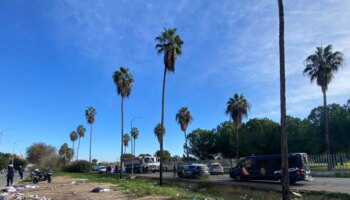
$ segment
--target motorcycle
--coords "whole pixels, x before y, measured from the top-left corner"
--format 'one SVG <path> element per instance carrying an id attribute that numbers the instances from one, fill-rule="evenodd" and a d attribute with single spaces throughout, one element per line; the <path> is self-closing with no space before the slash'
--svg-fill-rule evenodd
<path id="1" fill-rule="evenodd" d="M 52 179 L 51 176 L 52 178 L 52 172 L 48 172 L 43 175 L 42 176 L 40 172 L 32 172 L 31 177 L 32 175 L 32 182 L 35 184 L 39 182 L 40 181 L 48 181 L 46 182 L 51 183 Z"/>

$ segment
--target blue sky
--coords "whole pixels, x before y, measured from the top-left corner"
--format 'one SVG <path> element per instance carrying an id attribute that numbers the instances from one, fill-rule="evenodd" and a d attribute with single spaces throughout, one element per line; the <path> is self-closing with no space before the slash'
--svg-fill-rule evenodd
<path id="1" fill-rule="evenodd" d="M 182 155 L 183 134 L 175 120 L 175 115 L 181 106 L 188 106 L 194 118 L 193 123 L 188 126 L 188 133 L 197 128 L 210 129 L 229 118 L 224 113 L 227 100 L 236 92 L 244 94 L 252 106 L 248 118 L 267 117 L 279 122 L 279 89 L 278 24 L 277 2 L 264 0 L 238 1 L 228 0 L 224 1 L 198 0 L 167 1 L 155 0 L 148 1 L 134 0 L 114 1 L 110 0 L 100 1 L 14 1 L 0 0 L 0 129 L 13 128 L 17 130 L 5 132 L 2 138 L 1 151 L 12 152 L 13 143 L 17 141 L 15 152 L 24 154 L 27 147 L 34 142 L 44 142 L 58 148 L 65 142 L 71 145 L 68 134 L 80 124 L 87 126 L 83 111 L 89 106 L 95 107 L 97 111 L 96 121 L 93 127 L 93 157 L 101 161 L 113 161 L 120 155 L 120 99 L 117 95 L 111 74 L 121 66 L 127 66 L 135 76 L 135 84 L 130 97 L 125 102 L 125 129 L 129 132 L 131 119 L 135 116 L 144 116 L 134 121 L 134 125 L 140 129 L 140 136 L 137 142 L 137 153 L 153 153 L 160 147 L 152 130 L 160 120 L 161 108 L 161 89 L 163 70 L 162 56 L 156 55 L 154 38 L 162 32 L 164 27 L 176 27 L 184 42 L 183 55 L 177 59 L 175 74 L 168 74 L 166 90 L 165 119 L 166 133 L 164 147 L 173 154 Z M 302 75 L 303 61 L 308 55 L 314 52 L 316 46 L 333 44 L 335 50 L 343 51 L 349 61 L 350 49 L 350 0 L 330 0 L 312 1 L 312 7 L 309 1 L 297 0 L 285 0 L 287 96 L 287 114 L 303 118 L 307 116 L 312 108 L 322 104 L 322 94 L 320 88 L 309 82 L 308 78 Z M 328 102 L 343 104 L 350 98 L 350 66 L 346 63 L 343 69 L 338 72 L 329 87 Z M 89 131 L 81 142 L 80 158 L 88 159 L 89 135 Z"/>

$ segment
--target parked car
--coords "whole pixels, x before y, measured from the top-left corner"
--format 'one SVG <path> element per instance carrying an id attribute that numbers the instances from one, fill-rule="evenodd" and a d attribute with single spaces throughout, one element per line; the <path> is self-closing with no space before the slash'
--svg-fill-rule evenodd
<path id="1" fill-rule="evenodd" d="M 209 171 L 207 166 L 203 164 L 193 164 L 185 166 L 178 171 L 178 177 L 183 178 L 195 178 L 208 177 L 209 175 Z"/>
<path id="2" fill-rule="evenodd" d="M 221 175 L 219 174 L 223 175 L 224 174 L 224 170 L 221 164 L 219 163 L 212 163 L 210 166 L 209 171 L 211 176 L 212 175 Z"/>
<path id="3" fill-rule="evenodd" d="M 93 168 L 92 166 L 92 171 L 99 173 L 106 173 L 107 171 L 107 167 L 105 166 L 94 166 Z"/>
<path id="4" fill-rule="evenodd" d="M 98 170 L 98 173 L 106 173 L 107 171 L 107 170 L 106 166 L 100 166 Z"/>

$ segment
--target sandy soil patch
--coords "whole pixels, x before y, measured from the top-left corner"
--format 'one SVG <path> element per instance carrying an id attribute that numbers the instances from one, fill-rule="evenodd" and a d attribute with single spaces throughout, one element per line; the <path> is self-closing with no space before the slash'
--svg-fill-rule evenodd
<path id="1" fill-rule="evenodd" d="M 39 199 L 43 197 L 49 198 L 53 200 L 103 200 L 116 199 L 120 200 L 133 199 L 151 200 L 155 199 L 158 200 L 169 199 L 166 197 L 162 197 L 150 196 L 141 198 L 137 198 L 130 196 L 126 194 L 116 185 L 109 184 L 103 183 L 92 182 L 87 180 L 81 179 L 76 179 L 65 177 L 54 177 L 52 183 L 42 182 L 38 184 L 39 188 L 32 189 L 28 189 L 23 192 L 24 197 L 34 199 L 32 195 L 36 195 Z M 103 188 L 111 190 L 107 192 L 95 193 L 91 192 L 92 188 L 93 189 L 97 187 Z"/>

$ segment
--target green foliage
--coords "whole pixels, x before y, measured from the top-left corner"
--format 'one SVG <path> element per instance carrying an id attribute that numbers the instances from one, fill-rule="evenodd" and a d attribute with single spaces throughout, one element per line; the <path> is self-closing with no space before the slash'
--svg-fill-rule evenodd
<path id="1" fill-rule="evenodd" d="M 165 150 L 163 150 L 163 160 L 166 161 L 170 161 L 171 159 L 171 155 L 169 151 Z M 156 157 L 160 157 L 160 151 L 159 150 L 155 152 L 154 156 Z"/>
<path id="2" fill-rule="evenodd" d="M 133 127 L 131 131 L 131 136 L 134 137 L 132 138 L 136 140 L 137 139 L 139 135 L 139 131 L 138 128 L 134 127 Z"/>
<path id="3" fill-rule="evenodd" d="M 154 130 L 154 134 L 155 134 L 157 138 L 159 143 L 161 142 L 161 138 L 165 135 L 166 130 L 165 127 L 162 127 L 161 123 L 159 123 L 155 126 Z"/>
<path id="4" fill-rule="evenodd" d="M 39 168 L 52 167 L 56 165 L 57 163 L 58 157 L 57 152 L 55 147 L 42 143 L 34 143 L 34 144 L 29 147 L 28 147 L 26 152 L 27 154 L 27 161 L 34 164 Z"/>
<path id="5" fill-rule="evenodd" d="M 88 161 L 84 160 L 78 160 L 73 162 L 68 166 L 64 168 L 64 171 L 69 172 L 78 172 L 76 173 L 89 172 L 90 170 L 90 163 Z"/>
<path id="6" fill-rule="evenodd" d="M 9 157 L 8 157 L 3 154 L 1 154 L 0 157 L 0 169 L 6 169 L 8 167 L 9 163 Z"/>
<path id="7" fill-rule="evenodd" d="M 323 132 L 324 128 L 323 111 L 323 107 L 320 106 L 313 109 L 310 113 L 307 119 L 303 119 L 287 116 L 286 122 L 287 128 L 289 152 L 305 152 L 309 154 L 320 154 L 326 152 L 326 147 L 324 141 L 324 136 Z M 241 125 L 240 130 L 240 147 L 239 152 L 241 156 L 272 154 L 280 153 L 280 125 L 272 120 L 265 118 L 261 119 L 255 118 L 249 120 Z M 221 155 L 225 158 L 233 158 L 236 152 L 236 138 L 235 129 L 232 123 L 228 122 L 223 122 L 213 131 L 197 129 L 188 135 L 189 143 L 189 151 L 198 158 L 205 159 L 212 155 Z M 330 139 L 334 153 L 350 153 L 350 138 L 347 133 L 350 133 L 350 106 L 346 105 L 332 104 L 327 106 L 329 121 L 329 125 Z"/>
<path id="8" fill-rule="evenodd" d="M 124 159 L 128 158 L 132 158 L 132 154 L 128 153 L 124 153 L 123 156 Z"/>
<path id="9" fill-rule="evenodd" d="M 92 165 L 97 165 L 98 160 L 96 159 L 92 159 Z"/>
<path id="10" fill-rule="evenodd" d="M 128 97 L 130 94 L 134 83 L 134 79 L 132 74 L 130 73 L 128 68 L 120 67 L 120 71 L 115 71 L 113 75 L 113 80 L 116 86 L 117 91 L 118 95 L 120 95 L 123 97 L 121 98 Z"/>
<path id="11" fill-rule="evenodd" d="M 28 162 L 27 160 L 16 157 L 14 159 L 14 169 L 17 169 L 18 170 L 20 165 L 21 166 L 23 167 L 21 168 L 25 168 L 27 166 Z"/>
<path id="12" fill-rule="evenodd" d="M 140 157 L 150 156 L 152 155 L 147 153 L 145 154 L 139 154 Z"/>
<path id="13" fill-rule="evenodd" d="M 69 163 L 72 158 L 73 158 L 74 152 L 72 148 L 69 148 L 67 143 L 65 143 L 60 147 L 59 151 L 60 159 L 60 163 L 64 165 L 64 166 L 68 163 Z"/>
<path id="14" fill-rule="evenodd" d="M 88 107 L 85 111 L 85 115 L 86 119 L 89 124 L 93 124 L 95 120 L 95 117 L 97 113 L 96 114 L 96 109 L 90 106 L 91 107 Z"/>
<path id="15" fill-rule="evenodd" d="M 217 152 L 216 145 L 216 136 L 214 132 L 215 131 L 210 131 L 199 129 L 197 129 L 193 131 L 187 136 L 189 143 L 189 153 L 201 159 L 213 159 L 215 156 Z"/>

